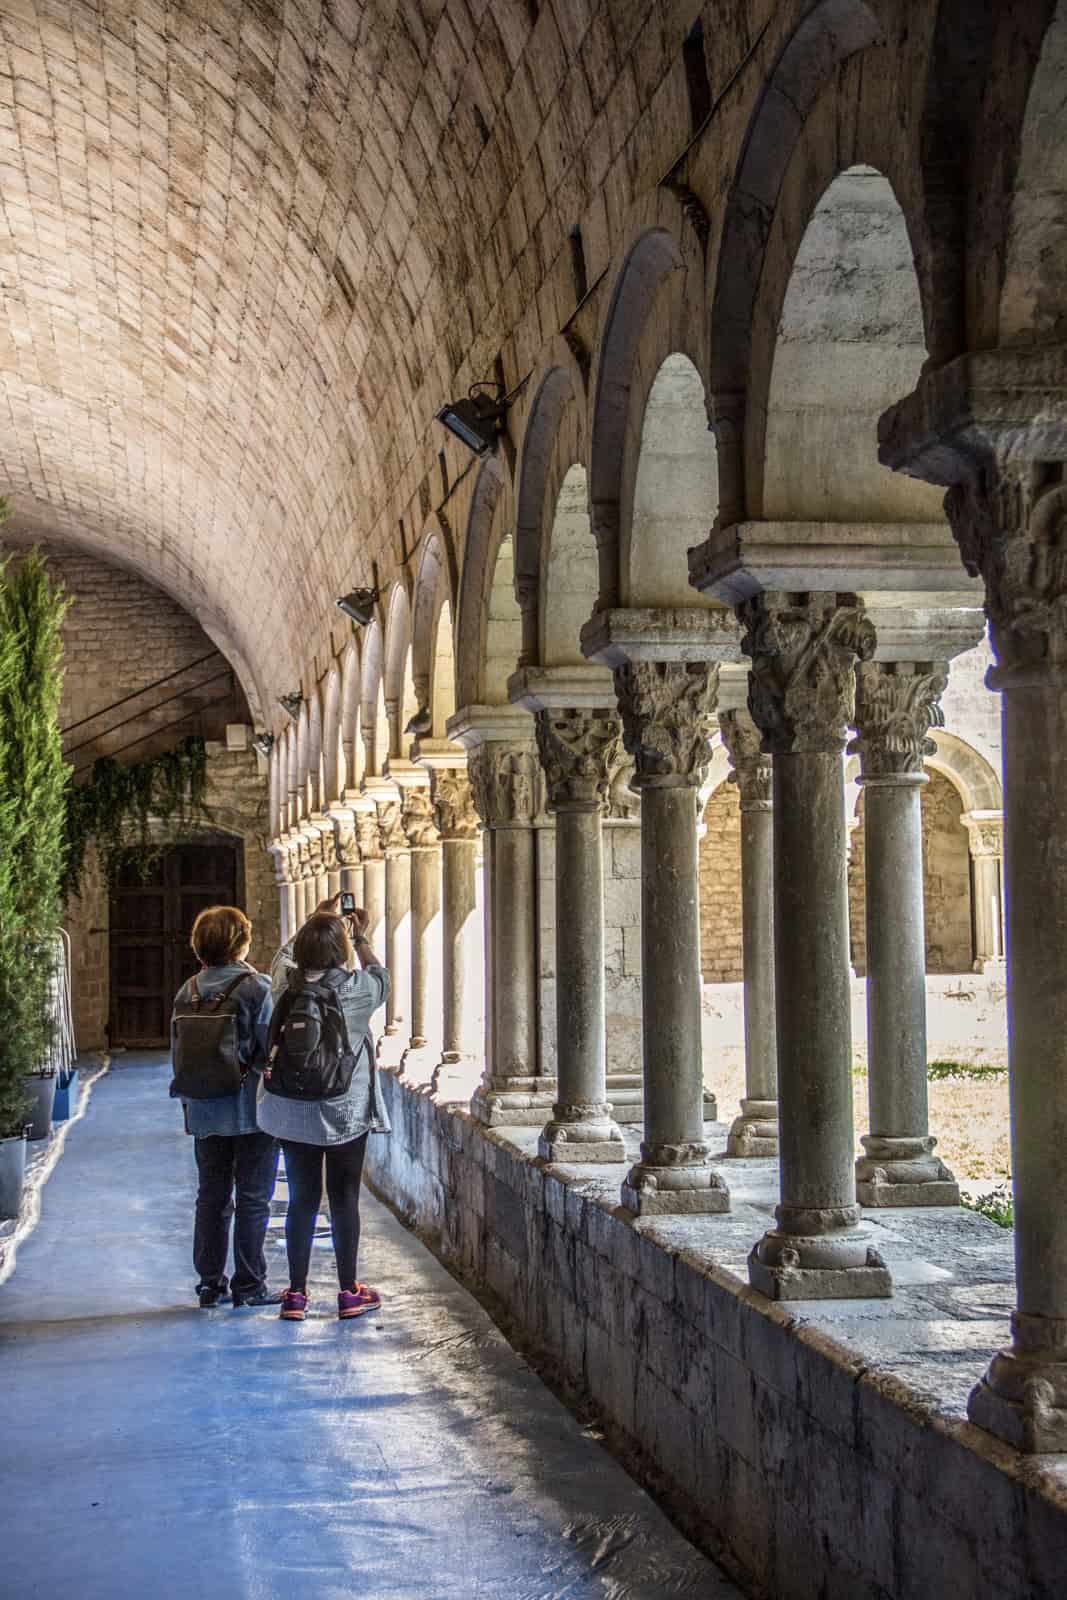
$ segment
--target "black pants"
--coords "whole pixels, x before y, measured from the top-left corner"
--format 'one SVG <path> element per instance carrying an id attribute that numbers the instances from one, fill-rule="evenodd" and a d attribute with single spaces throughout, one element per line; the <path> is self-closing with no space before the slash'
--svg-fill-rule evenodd
<path id="1" fill-rule="evenodd" d="M 364 1134 L 346 1143 L 324 1147 L 283 1140 L 289 1191 L 286 1238 L 291 1288 L 306 1293 L 306 1289 L 317 1214 L 322 1204 L 324 1167 L 338 1277 L 341 1289 L 351 1290 L 356 1280 L 358 1247 L 360 1236 L 359 1194 L 368 1134 Z"/>
<path id="2" fill-rule="evenodd" d="M 200 1277 L 198 1288 L 217 1286 L 225 1289 L 231 1220 L 235 1212 L 233 1292 L 241 1296 L 265 1287 L 267 1273 L 264 1246 L 279 1157 L 278 1142 L 263 1132 L 242 1135 L 197 1137 L 194 1142 L 199 1176 L 193 1248 L 194 1265 Z"/>

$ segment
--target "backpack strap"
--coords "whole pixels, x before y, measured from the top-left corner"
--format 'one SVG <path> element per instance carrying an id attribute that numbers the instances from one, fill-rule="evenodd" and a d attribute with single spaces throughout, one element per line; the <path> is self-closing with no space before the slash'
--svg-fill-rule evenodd
<path id="1" fill-rule="evenodd" d="M 193 980 L 194 1001 L 198 1004 L 202 1003 L 207 1010 L 217 1011 L 221 1005 L 231 997 L 251 973 L 243 972 L 222 989 L 218 994 L 208 999 L 202 999 L 195 976 Z"/>

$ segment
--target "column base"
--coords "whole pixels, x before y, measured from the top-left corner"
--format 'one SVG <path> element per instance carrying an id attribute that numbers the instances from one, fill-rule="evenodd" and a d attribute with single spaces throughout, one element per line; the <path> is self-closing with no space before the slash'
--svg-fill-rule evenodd
<path id="1" fill-rule="evenodd" d="M 603 1102 L 571 1105 L 556 1104 L 553 1109 L 553 1117 L 540 1134 L 538 1153 L 540 1158 L 549 1163 L 617 1163 L 625 1160 L 626 1153 L 621 1132 L 612 1118 L 612 1105 Z"/>
<path id="2" fill-rule="evenodd" d="M 1046 1318 L 1017 1312 L 1012 1316 L 1013 1346 L 995 1355 L 986 1374 L 972 1390 L 968 1402 L 969 1420 L 1027 1454 L 1049 1454 L 1067 1452 L 1067 1318 Z"/>
<path id="3" fill-rule="evenodd" d="M 643 1124 L 644 1118 L 643 1074 L 633 1073 L 608 1074 L 606 1085 L 608 1098 L 612 1106 L 615 1123 L 632 1126 Z"/>
<path id="4" fill-rule="evenodd" d="M 696 1141 L 677 1145 L 642 1145 L 641 1159 L 630 1171 L 622 1184 L 621 1205 L 636 1215 L 723 1214 L 730 1211 L 730 1196 L 728 1187 L 720 1172 L 711 1165 L 709 1148 L 705 1143 Z"/>
<path id="5" fill-rule="evenodd" d="M 703 1118 L 705 1122 L 718 1122 L 718 1109 L 716 1096 L 711 1090 L 703 1089 Z"/>
<path id="6" fill-rule="evenodd" d="M 428 1091 L 438 1103 L 451 1103 L 470 1102 L 477 1089 L 485 1063 L 480 1056 L 444 1051 L 430 1074 Z"/>
<path id="7" fill-rule="evenodd" d="M 741 1102 L 741 1114 L 731 1126 L 727 1146 L 727 1156 L 738 1159 L 773 1157 L 779 1154 L 778 1133 L 778 1108 L 776 1100 L 760 1100 L 744 1098 Z"/>
<path id="8" fill-rule="evenodd" d="M 856 1160 L 857 1199 L 861 1205 L 874 1208 L 921 1206 L 957 1206 L 961 1203 L 959 1187 L 950 1170 L 933 1152 L 937 1140 L 933 1136 L 897 1137 L 866 1135 L 860 1138 L 866 1154 Z"/>
<path id="9" fill-rule="evenodd" d="M 867 1233 L 858 1226 L 859 1206 L 828 1208 L 795 1208 L 780 1206 L 775 1210 L 780 1226 L 765 1234 L 748 1256 L 749 1280 L 753 1287 L 773 1300 L 889 1298 L 893 1294 L 891 1276 L 878 1252 L 869 1245 Z"/>
<path id="10" fill-rule="evenodd" d="M 518 1126 L 543 1125 L 550 1116 L 556 1100 L 557 1087 L 555 1077 L 497 1079 L 476 1089 L 471 1101 L 471 1115 L 485 1126 Z"/>
<path id="11" fill-rule="evenodd" d="M 398 1074 L 412 1082 L 422 1084 L 428 1083 L 437 1061 L 437 1051 L 431 1049 L 427 1040 L 411 1038 L 401 1056 L 398 1068 Z"/>

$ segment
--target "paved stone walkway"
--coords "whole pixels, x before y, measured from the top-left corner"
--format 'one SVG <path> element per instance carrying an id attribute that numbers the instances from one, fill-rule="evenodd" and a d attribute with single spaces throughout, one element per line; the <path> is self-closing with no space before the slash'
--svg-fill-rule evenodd
<path id="1" fill-rule="evenodd" d="M 513 1352 L 477 1303 L 390 1213 L 367 1195 L 362 1270 L 384 1295 L 381 1316 L 338 1324 L 328 1235 L 316 1253 L 314 1317 L 301 1326 L 284 1324 L 270 1311 L 194 1308 L 189 1243 L 194 1187 L 192 1147 L 166 1094 L 168 1071 L 160 1056 L 130 1056 L 101 1081 L 44 1194 L 42 1218 L 0 1294 L 0 1350 L 5 1406 L 0 1492 L 4 1513 L 3 1593 L 37 1600 L 69 1593 L 81 1600 L 223 1600 L 490 1600 L 665 1600 L 676 1595 L 735 1600 L 740 1592 L 678 1535 L 646 1496 Z M 279 1286 L 284 1274 L 278 1203 L 271 1264 Z"/>

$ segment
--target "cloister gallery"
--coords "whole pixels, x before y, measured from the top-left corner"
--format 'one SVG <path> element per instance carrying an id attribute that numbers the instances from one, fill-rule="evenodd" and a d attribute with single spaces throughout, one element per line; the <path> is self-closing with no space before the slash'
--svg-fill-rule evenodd
<path id="1" fill-rule="evenodd" d="M 211 839 L 238 843 L 233 891 L 253 916 L 258 965 L 329 895 L 353 891 L 393 977 L 378 1063 L 394 1129 L 367 1156 L 373 1186 L 496 1310 L 507 1333 L 596 1414 L 616 1450 L 748 1593 L 796 1596 L 1061 1596 L 1067 1583 L 1067 545 L 1067 4 L 936 0 L 227 0 L 6 0 L 0 7 L 2 253 L 0 448 L 8 549 L 40 544 L 71 592 L 63 715 L 89 756 L 206 734 Z M 950 990 L 999 1019 L 1008 1005 L 1015 1242 L 966 1209 L 927 1112 L 927 1004 Z M 84 1046 L 164 1044 L 174 972 L 93 858 L 69 911 L 77 1023 Z M 720 1122 L 715 1074 L 734 1016 L 746 1063 L 740 1113 Z M 866 1047 L 867 1130 L 854 1142 L 854 1048 Z M 209 657 L 228 687 L 208 694 L 189 667 Z M 165 678 L 172 703 L 137 698 Z"/>

